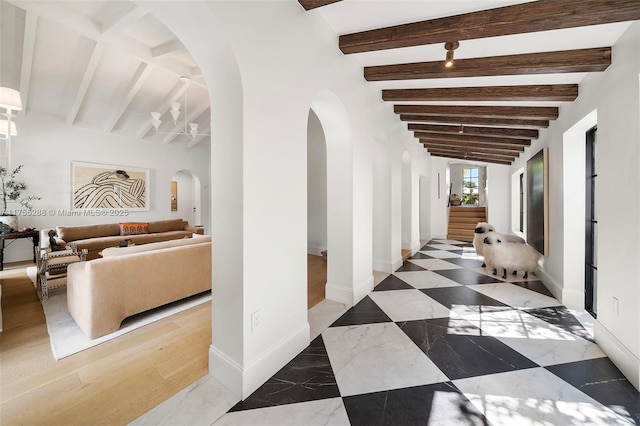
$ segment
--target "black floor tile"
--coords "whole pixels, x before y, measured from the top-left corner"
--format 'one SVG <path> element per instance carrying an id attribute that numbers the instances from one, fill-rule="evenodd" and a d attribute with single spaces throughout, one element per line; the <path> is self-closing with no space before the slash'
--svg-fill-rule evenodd
<path id="1" fill-rule="evenodd" d="M 402 266 L 395 271 L 396 272 L 417 271 L 425 271 L 426 269 L 419 266 L 411 262 L 405 261 Z"/>
<path id="2" fill-rule="evenodd" d="M 462 249 L 458 249 L 454 250 L 445 250 L 448 252 L 454 253 L 460 255 L 461 257 L 464 252 L 464 250 Z"/>
<path id="3" fill-rule="evenodd" d="M 444 260 L 457 265 L 466 268 L 479 268 L 482 266 L 483 262 L 482 260 L 473 259 L 453 258 L 445 258 L 441 260 Z"/>
<path id="4" fill-rule="evenodd" d="M 571 313 L 565 306 L 555 306 L 554 307 L 550 307 L 530 309 L 526 309 L 526 312 L 536 317 L 561 328 L 577 336 L 590 341 L 594 341 L 591 336 L 584 327 Z"/>
<path id="5" fill-rule="evenodd" d="M 407 335 L 434 363 L 449 379 L 453 380 L 536 367 L 538 365 L 492 336 L 482 336 L 481 330 L 470 323 L 460 319 L 439 318 L 435 319 L 401 322 L 397 324 Z"/>
<path id="6" fill-rule="evenodd" d="M 537 281 L 514 282 L 512 284 L 516 285 L 529 290 L 551 297 L 555 297 L 541 281 L 535 280 Z"/>
<path id="7" fill-rule="evenodd" d="M 487 420 L 459 390 L 450 382 L 399 389 L 354 396 L 342 397 L 351 425 L 355 426 L 386 425 L 394 426 L 401 425 L 488 425 Z"/>
<path id="8" fill-rule="evenodd" d="M 465 285 L 486 284 L 503 282 L 495 278 L 477 272 L 462 268 L 458 269 L 438 270 L 433 271 L 460 284 Z"/>
<path id="9" fill-rule="evenodd" d="M 424 293 L 446 307 L 452 309 L 456 306 L 462 305 L 469 306 L 494 306 L 503 307 L 507 309 L 514 309 L 509 306 L 490 297 L 466 287 L 462 286 L 460 287 L 445 287 L 425 289 L 419 289 Z"/>
<path id="10" fill-rule="evenodd" d="M 396 276 L 391 274 L 376 286 L 373 291 L 397 290 L 408 289 L 412 289 L 415 288 Z"/>
<path id="11" fill-rule="evenodd" d="M 640 394 L 608 358 L 594 359 L 545 367 L 550 371 L 583 392 L 627 419 L 633 424 L 640 425 Z"/>
<path id="12" fill-rule="evenodd" d="M 410 259 L 432 259 L 435 257 L 429 256 L 423 253 L 417 252 L 416 254 L 410 257 Z"/>
<path id="13" fill-rule="evenodd" d="M 332 324 L 331 327 L 355 325 L 386 322 L 391 322 L 391 319 L 378 306 L 369 296 L 365 296 L 361 301 L 351 308 Z"/>
<path id="14" fill-rule="evenodd" d="M 230 412 L 302 402 L 336 397 L 340 396 L 339 391 L 326 349 L 322 337 L 318 336 L 310 345 L 246 399 L 238 403 L 228 411 Z"/>

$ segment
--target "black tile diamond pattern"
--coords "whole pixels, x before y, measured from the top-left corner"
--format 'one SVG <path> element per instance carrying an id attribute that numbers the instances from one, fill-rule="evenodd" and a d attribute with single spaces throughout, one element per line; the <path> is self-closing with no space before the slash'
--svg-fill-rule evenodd
<path id="1" fill-rule="evenodd" d="M 261 410 L 293 408 L 297 416 L 306 405 L 315 424 L 387 425 L 480 425 L 505 424 L 504 409 L 514 410 L 513 424 L 568 424 L 591 424 L 588 411 L 599 414 L 596 424 L 640 424 L 640 394 L 610 361 L 598 351 L 592 360 L 579 349 L 595 344 L 588 330 L 563 306 L 549 306 L 552 295 L 540 281 L 515 282 L 506 284 L 520 287 L 518 297 L 526 290 L 526 298 L 539 303 L 533 307 L 516 309 L 508 288 L 489 297 L 470 287 L 477 284 L 504 283 L 500 278 L 478 272 L 482 261 L 468 256 L 470 244 L 433 240 L 423 247 L 414 259 L 441 259 L 459 266 L 459 269 L 432 270 L 461 286 L 419 288 L 428 298 L 412 298 L 412 309 L 426 312 L 423 319 L 393 322 L 390 318 L 402 311 L 407 300 L 394 296 L 415 291 L 411 285 L 393 274 L 377 285 L 371 297 L 367 296 L 337 319 L 332 325 L 303 351 L 250 396 L 233 407 L 228 413 L 255 412 L 255 419 L 261 419 Z M 561 394 L 554 400 L 549 400 L 549 389 L 531 388 L 527 397 L 515 401 L 512 395 L 529 388 L 526 382 L 540 376 L 541 372 L 558 379 L 554 386 L 562 386 Z M 575 361 L 541 366 L 531 360 L 541 353 L 564 350 L 573 343 L 576 349 L 569 351 Z M 435 301 L 450 312 L 448 318 L 430 317 L 433 305 L 428 300 Z M 419 273 L 425 269 L 407 260 L 396 272 Z M 331 412 L 318 417 L 314 403 L 331 400 Z M 348 376 L 351 392 L 341 393 L 340 388 Z M 460 250 L 442 250 L 443 244 L 458 246 Z M 564 341 L 553 335 L 562 330 Z M 511 317 L 531 319 L 508 322 Z M 496 336 L 496 320 L 502 328 Z M 560 408 L 564 402 L 569 405 L 566 412 Z M 537 339 L 521 345 L 528 338 Z M 393 378 L 384 372 L 393 371 Z M 529 337 L 523 330 L 533 332 Z M 383 309 L 373 299 L 380 301 Z M 469 383 L 474 383 L 471 393 Z"/>

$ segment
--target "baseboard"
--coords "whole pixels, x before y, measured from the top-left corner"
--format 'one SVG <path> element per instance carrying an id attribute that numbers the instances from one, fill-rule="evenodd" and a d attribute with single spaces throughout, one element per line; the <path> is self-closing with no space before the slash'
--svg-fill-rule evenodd
<path id="1" fill-rule="evenodd" d="M 400 255 L 391 262 L 385 260 L 375 259 L 373 261 L 373 269 L 377 271 L 391 273 L 397 270 L 403 263 L 402 257 Z"/>
<path id="2" fill-rule="evenodd" d="M 634 387 L 640 391 L 640 359 L 636 356 L 613 335 L 613 334 L 596 319 L 594 329 L 595 341 L 624 375 Z"/>
<path id="3" fill-rule="evenodd" d="M 328 282 L 325 288 L 325 298 L 350 306 L 354 305 L 367 295 L 371 291 L 373 290 L 373 275 L 370 276 L 354 287 L 345 287 L 336 285 L 332 283 Z"/>
<path id="4" fill-rule="evenodd" d="M 434 234 L 432 238 L 433 239 L 441 240 L 445 240 L 447 239 L 447 235 L 445 234 Z"/>
<path id="5" fill-rule="evenodd" d="M 309 345 L 310 328 L 308 322 L 305 323 L 287 335 L 266 351 L 253 362 L 244 368 L 221 352 L 212 345 L 209 351 L 209 374 L 215 379 L 225 386 L 239 398 L 244 399 L 250 395 L 297 355 Z"/>
<path id="6" fill-rule="evenodd" d="M 563 288 L 543 269 L 545 268 L 538 268 L 536 274 L 547 288 L 551 292 L 555 298 L 565 305 L 565 306 L 570 307 L 564 303 L 563 298 Z M 577 308 L 571 307 L 573 309 L 582 309 L 585 307 L 583 306 Z"/>
<path id="7" fill-rule="evenodd" d="M 312 246 L 308 246 L 307 253 L 309 254 L 318 256 L 322 256 L 322 251 L 326 250 L 327 249 L 326 247 Z"/>

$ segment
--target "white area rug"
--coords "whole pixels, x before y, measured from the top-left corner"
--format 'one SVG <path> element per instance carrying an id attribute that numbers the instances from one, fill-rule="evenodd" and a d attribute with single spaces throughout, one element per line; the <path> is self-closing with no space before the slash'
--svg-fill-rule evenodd
<path id="1" fill-rule="evenodd" d="M 102 343 L 151 323 L 196 306 L 211 301 L 211 293 L 209 292 L 198 295 L 125 319 L 118 331 L 96 339 L 89 339 L 79 327 L 68 312 L 66 300 L 66 288 L 49 290 L 49 299 L 42 302 L 52 349 L 54 357 L 58 360 Z M 28 267 L 27 272 L 30 279 L 35 283 L 35 267 Z"/>

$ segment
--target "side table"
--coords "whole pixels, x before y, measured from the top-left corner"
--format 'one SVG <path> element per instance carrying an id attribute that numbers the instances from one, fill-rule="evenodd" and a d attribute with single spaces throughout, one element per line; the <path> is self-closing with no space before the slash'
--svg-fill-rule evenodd
<path id="1" fill-rule="evenodd" d="M 36 257 L 40 238 L 38 230 L 30 230 L 32 231 L 20 232 L 14 232 L 10 233 L 0 234 L 0 271 L 4 270 L 3 269 L 4 257 L 4 251 L 5 247 L 11 244 L 17 239 L 26 238 L 31 240 L 33 244 L 33 260 L 35 264 L 37 260 Z M 6 240 L 9 240 L 8 243 L 4 244 Z"/>

